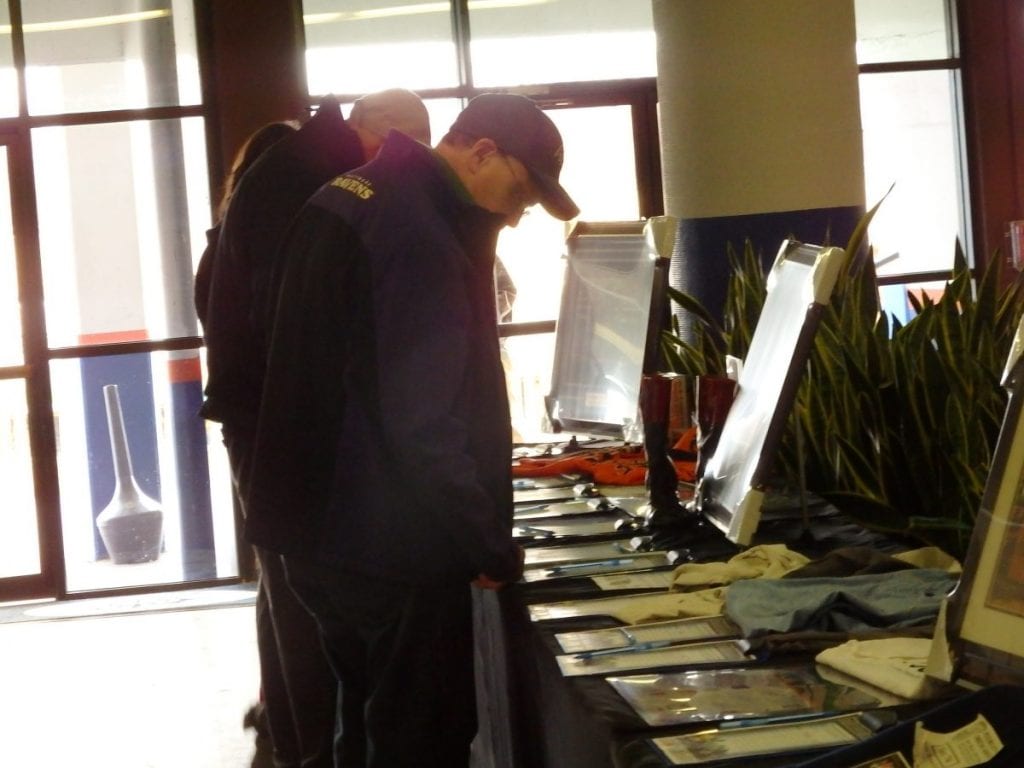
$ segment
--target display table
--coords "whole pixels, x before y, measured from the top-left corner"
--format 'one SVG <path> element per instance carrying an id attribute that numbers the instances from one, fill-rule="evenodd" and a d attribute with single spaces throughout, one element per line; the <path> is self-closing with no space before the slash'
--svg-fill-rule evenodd
<path id="1" fill-rule="evenodd" d="M 555 633 L 619 625 L 607 617 L 586 617 L 538 622 L 530 621 L 529 605 L 604 595 L 588 578 L 515 584 L 499 592 L 474 590 L 480 732 L 474 747 L 474 768 L 652 768 L 666 765 L 645 740 L 652 735 L 687 731 L 684 727 L 651 729 L 602 677 L 563 677 L 555 658 L 559 650 Z M 868 531 L 848 521 L 833 508 L 819 505 L 806 529 L 799 515 L 784 511 L 764 517 L 755 543 L 783 543 L 813 559 L 840 547 L 861 546 L 894 553 L 909 546 Z M 793 765 L 791 756 L 744 761 L 749 768 Z M 673 543 L 684 551 L 692 542 L 678 540 Z M 698 562 L 724 558 L 703 558 L 700 551 L 692 553 Z"/>

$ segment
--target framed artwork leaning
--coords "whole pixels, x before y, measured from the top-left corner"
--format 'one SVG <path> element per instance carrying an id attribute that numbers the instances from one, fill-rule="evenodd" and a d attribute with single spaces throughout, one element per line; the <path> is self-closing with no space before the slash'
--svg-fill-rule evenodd
<path id="1" fill-rule="evenodd" d="M 1021 320 L 1002 379 L 1009 392 L 1009 401 L 964 566 L 964 573 L 948 604 L 948 636 L 955 678 L 981 686 L 1001 683 L 1024 684 L 1024 354 L 1024 324 Z"/>
<path id="2" fill-rule="evenodd" d="M 553 431 L 574 431 L 620 438 L 642 429 L 637 420 L 642 374 L 655 368 L 661 331 L 666 326 L 669 306 L 667 297 L 668 271 L 677 236 L 678 219 L 668 216 L 657 216 L 641 221 L 603 222 L 577 222 L 567 240 L 566 270 L 555 339 L 555 349 L 550 391 L 544 402 Z"/>
<path id="3" fill-rule="evenodd" d="M 744 547 L 750 544 L 759 524 L 765 491 L 774 468 L 775 457 L 821 320 L 845 260 L 843 249 L 785 240 L 767 277 L 767 294 L 738 377 L 735 397 L 727 413 L 717 444 L 699 480 L 693 504 L 732 541 Z"/>

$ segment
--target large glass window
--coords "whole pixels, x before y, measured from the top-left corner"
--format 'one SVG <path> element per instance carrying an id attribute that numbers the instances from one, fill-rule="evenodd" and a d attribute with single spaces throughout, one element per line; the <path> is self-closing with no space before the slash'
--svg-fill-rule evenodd
<path id="1" fill-rule="evenodd" d="M 0 7 L 0 117 L 9 117 L 18 114 L 18 89 L 15 69 L 13 63 L 13 51 L 12 36 L 9 32 L 10 28 L 10 17 L 7 3 L 3 3 Z M 8 30 L 8 34 L 3 34 L 2 30 Z"/>
<path id="2" fill-rule="evenodd" d="M 650 77 L 655 76 L 655 45 L 650 4 L 601 0 L 470 0 L 467 4 L 471 45 L 472 83 L 460 80 L 459 41 L 452 36 L 452 4 L 444 2 L 397 2 L 393 0 L 359 0 L 353 3 L 336 0 L 305 0 L 304 5 L 308 83 L 311 93 L 360 93 L 396 85 L 422 90 L 473 84 L 479 87 L 506 87 L 528 84 Z"/>
<path id="3" fill-rule="evenodd" d="M 951 54 L 951 38 L 946 0 L 856 0 L 857 58 L 860 64 L 905 61 L 947 59 Z"/>
<path id="4" fill-rule="evenodd" d="M 549 110 L 549 114 L 561 132 L 565 148 L 565 162 L 560 179 L 580 208 L 580 218 L 587 221 L 634 220 L 640 216 L 635 174 L 631 114 L 628 105 Z M 516 228 L 504 228 L 499 237 L 498 253 L 517 288 L 516 296 L 510 319 L 518 323 L 557 318 L 561 294 L 563 245 L 572 225 L 556 220 L 538 206 L 529 211 Z"/>
<path id="5" fill-rule="evenodd" d="M 964 246 L 970 259 L 969 219 L 962 145 L 959 68 L 948 0 L 910 0 L 896 4 L 882 0 L 855 0 L 856 17 L 867 202 L 873 206 L 893 187 L 871 226 L 870 235 L 880 276 L 887 278 L 905 274 L 932 273 L 951 269 L 957 240 Z"/>
<path id="6" fill-rule="evenodd" d="M 130 0 L 49 0 L 22 3 L 25 41 L 26 71 L 29 111 L 33 114 L 51 114 L 178 105 L 197 102 L 199 94 L 191 3 L 181 0 L 141 3 Z"/>
<path id="7" fill-rule="evenodd" d="M 447 2 L 424 2 L 393 0 L 305 0 L 303 4 L 306 44 L 306 65 L 309 91 L 313 94 L 340 93 L 363 93 L 395 86 L 407 87 L 415 90 L 451 87 L 459 85 L 459 70 L 456 45 L 452 38 L 450 9 Z"/>
<path id="8" fill-rule="evenodd" d="M 6 147 L 0 146 L 0 326 L 5 330 L 0 335 L 0 367 L 18 365 L 24 363 L 24 355 L 22 335 L 21 306 L 19 299 L 17 261 L 14 244 L 9 190 L 8 157 Z"/>
<path id="9" fill-rule="evenodd" d="M 200 142 L 185 152 L 186 139 L 202 128 L 200 117 L 178 121 L 139 121 L 41 128 L 32 132 L 37 191 L 44 203 L 38 210 L 50 346 L 59 347 L 88 343 L 128 341 L 196 334 L 196 323 L 192 300 L 192 263 L 205 241 L 201 234 L 209 219 L 205 153 Z M 168 187 L 168 178 L 180 182 Z"/>
<path id="10" fill-rule="evenodd" d="M 950 0 L 909 0 L 895 4 L 884 0 L 856 0 L 857 45 L 867 205 L 872 206 L 889 193 L 868 230 L 879 277 L 886 284 L 881 293 L 882 307 L 893 316 L 905 322 L 913 313 L 906 292 L 922 287 L 913 277 L 940 278 L 951 270 L 958 241 L 963 248 L 969 263 L 974 264 L 963 146 L 960 73 Z"/>
<path id="11" fill-rule="evenodd" d="M 37 526 L 37 508 L 34 490 L 25 382 L 16 372 L 11 379 L 0 379 L 0 488 L 4 489 L 4 502 L 0 507 L 0 579 L 40 573 L 40 543 Z M 0 146 L 0 325 L 4 330 L 0 335 L 0 374 L 5 367 L 15 372 L 24 362 L 24 355 L 16 253 L 12 229 L 7 147 Z"/>
<path id="12" fill-rule="evenodd" d="M 0 516 L 0 594 L 38 596 L 237 577 L 233 510 L 220 439 L 197 414 L 202 397 L 202 367 L 192 295 L 192 277 L 210 220 L 205 124 L 197 105 L 201 102 L 192 0 L 35 0 L 21 3 L 21 27 L 0 32 L 0 145 L 0 318 L 8 332 L 0 342 L 0 481 L 14 499 Z M 136 559 L 114 556 L 96 520 L 121 494 L 128 483 L 162 512 L 154 551 Z M 125 439 L 118 442 L 131 469 L 119 473 L 109 395 L 116 391 Z M 24 72 L 17 71 L 12 40 L 24 39 Z M 20 110 L 16 83 L 25 81 L 27 113 Z"/>
<path id="13" fill-rule="evenodd" d="M 523 2 L 470 2 L 468 6 L 472 40 L 471 55 L 474 84 L 480 87 L 508 86 L 552 82 L 569 82 L 651 77 L 656 75 L 655 45 L 651 4 L 646 2 L 624 2 L 618 0 L 527 0 Z"/>
<path id="14" fill-rule="evenodd" d="M 37 525 L 37 508 L 33 483 L 32 465 L 28 429 L 28 416 L 24 380 L 0 380 L 0 485 L 4 490 L 4 501 L 0 508 L 0 579 L 40 573 L 40 544 Z"/>
<path id="15" fill-rule="evenodd" d="M 893 188 L 871 224 L 871 240 L 880 276 L 928 272 L 952 268 L 957 239 L 964 243 L 965 226 L 964 193 L 960 172 L 954 74 L 945 70 L 864 75 L 860 81 L 867 199 L 872 205 Z"/>

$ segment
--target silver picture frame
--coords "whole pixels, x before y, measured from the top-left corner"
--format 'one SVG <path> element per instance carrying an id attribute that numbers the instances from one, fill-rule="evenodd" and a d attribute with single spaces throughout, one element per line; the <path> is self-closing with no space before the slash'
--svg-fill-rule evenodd
<path id="1" fill-rule="evenodd" d="M 981 686 L 1003 683 L 1024 685 L 1024 354 L 1024 321 L 1022 317 L 1004 372 L 1003 383 L 1009 393 L 1008 403 L 981 504 L 964 564 L 964 571 L 956 589 L 949 599 L 946 631 L 954 680 Z"/>

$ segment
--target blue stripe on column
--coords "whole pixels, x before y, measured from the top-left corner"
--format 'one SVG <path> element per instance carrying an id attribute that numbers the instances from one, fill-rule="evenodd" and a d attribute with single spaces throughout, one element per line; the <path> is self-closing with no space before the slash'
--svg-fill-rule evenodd
<path id="1" fill-rule="evenodd" d="M 178 468 L 178 490 L 181 509 L 184 578 L 188 580 L 209 579 L 217 576 L 205 425 L 198 413 L 202 400 L 202 386 L 200 380 L 172 381 L 171 391 L 176 463 Z"/>
<path id="2" fill-rule="evenodd" d="M 677 244 L 670 271 L 670 285 L 698 299 L 714 318 L 721 319 L 725 303 L 729 274 L 727 251 L 729 242 L 740 255 L 746 239 L 750 239 L 755 249 L 761 253 L 764 268 L 769 269 L 783 240 L 791 237 L 803 242 L 844 246 L 864 213 L 861 206 L 839 207 L 718 217 L 681 219 Z M 692 339 L 692 319 L 688 313 L 680 313 L 679 320 L 681 333 L 685 339 Z"/>

